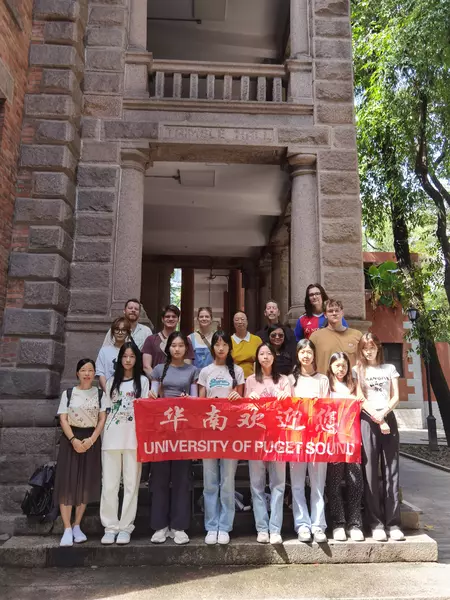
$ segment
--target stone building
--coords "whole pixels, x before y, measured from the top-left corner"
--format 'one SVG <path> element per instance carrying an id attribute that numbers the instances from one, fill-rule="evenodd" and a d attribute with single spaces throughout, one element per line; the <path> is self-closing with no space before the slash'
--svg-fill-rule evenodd
<path id="1" fill-rule="evenodd" d="M 362 328 L 365 312 L 361 246 L 361 224 L 354 119 L 349 0 L 109 0 L 0 0 L 0 24 L 13 31 L 14 11 L 23 22 L 13 66 L 1 51 L 0 96 L 6 118 L 14 102 L 16 134 L 21 117 L 21 98 L 26 87 L 14 203 L 6 204 L 0 191 L 0 207 L 7 219 L 1 242 L 9 247 L 7 288 L 0 301 L 5 297 L 0 360 L 1 487 L 0 506 L 7 513 L 15 502 L 10 494 L 52 450 L 52 424 L 59 391 L 73 381 L 76 361 L 83 356 L 95 357 L 107 327 L 129 297 L 141 297 L 148 316 L 157 323 L 159 307 L 169 300 L 170 275 L 174 267 L 182 268 L 182 302 L 186 329 L 192 322 L 198 288 L 212 286 L 225 326 L 243 298 L 252 328 L 257 325 L 265 299 L 275 297 L 287 318 L 294 319 L 302 312 L 306 284 L 320 281 L 330 294 L 343 300 L 347 318 Z M 28 68 L 23 62 L 33 17 Z"/>

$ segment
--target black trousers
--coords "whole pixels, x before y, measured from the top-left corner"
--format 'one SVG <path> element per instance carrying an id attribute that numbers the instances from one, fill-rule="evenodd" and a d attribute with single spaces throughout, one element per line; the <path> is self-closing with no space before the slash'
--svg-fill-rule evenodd
<path id="1" fill-rule="evenodd" d="M 364 499 L 368 525 L 371 529 L 400 526 L 399 473 L 399 437 L 397 423 L 394 413 L 389 413 L 385 419 L 391 430 L 390 434 L 382 434 L 380 426 L 372 421 L 369 416 L 361 412 L 361 427 L 364 482 L 365 484 Z M 379 470 L 381 460 L 381 487 L 380 485 Z"/>
<path id="2" fill-rule="evenodd" d="M 174 530 L 186 530 L 190 527 L 191 507 L 191 460 L 181 460 L 177 461 L 164 461 L 152 463 L 149 485 L 151 496 L 150 525 L 152 529 L 159 530 L 168 527 Z"/>
<path id="3" fill-rule="evenodd" d="M 329 463 L 327 471 L 327 485 L 326 489 L 331 519 L 331 525 L 333 529 L 340 527 L 353 527 L 362 528 L 361 504 L 363 493 L 363 478 L 361 465 L 357 463 Z M 347 494 L 347 518 L 346 518 L 342 493 L 341 483 L 345 478 Z"/>

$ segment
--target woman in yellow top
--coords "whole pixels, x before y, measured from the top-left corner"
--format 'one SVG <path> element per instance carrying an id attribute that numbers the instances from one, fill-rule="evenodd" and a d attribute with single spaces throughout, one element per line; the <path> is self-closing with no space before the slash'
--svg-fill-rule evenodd
<path id="1" fill-rule="evenodd" d="M 247 331 L 248 323 L 246 313 L 239 311 L 233 316 L 233 323 L 235 332 L 232 336 L 232 356 L 234 363 L 243 369 L 245 379 L 254 373 L 254 366 L 256 358 L 256 353 L 258 348 L 262 343 L 261 338 Z"/>

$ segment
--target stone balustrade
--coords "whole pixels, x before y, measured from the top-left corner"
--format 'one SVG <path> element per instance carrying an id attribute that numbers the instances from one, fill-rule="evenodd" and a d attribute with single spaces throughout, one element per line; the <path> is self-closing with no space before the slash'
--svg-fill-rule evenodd
<path id="1" fill-rule="evenodd" d="M 283 103 L 287 101 L 287 89 L 288 75 L 284 65 L 259 65 L 240 63 L 225 63 L 161 60 L 153 60 L 150 71 L 150 97 L 155 100 L 179 100 L 229 102 Z"/>

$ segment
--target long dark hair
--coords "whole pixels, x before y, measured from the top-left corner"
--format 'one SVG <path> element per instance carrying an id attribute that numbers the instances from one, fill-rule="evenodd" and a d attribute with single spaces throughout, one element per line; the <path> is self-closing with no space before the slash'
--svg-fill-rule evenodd
<path id="1" fill-rule="evenodd" d="M 370 332 L 363 334 L 359 341 L 357 352 L 357 359 L 356 370 L 358 377 L 359 384 L 363 394 L 367 394 L 367 385 L 365 379 L 365 374 L 366 370 L 369 365 L 367 360 L 363 354 L 363 350 L 369 343 L 373 343 L 377 348 L 376 365 L 378 366 L 384 364 L 384 354 L 382 345 L 380 339 L 374 334 Z"/>
<path id="2" fill-rule="evenodd" d="M 188 353 L 189 344 L 187 336 L 183 332 L 177 331 L 173 331 L 168 337 L 164 352 L 165 352 L 166 358 L 161 378 L 160 377 L 159 383 L 162 385 L 165 378 L 172 359 L 170 352 L 170 347 L 172 343 L 176 338 L 180 338 L 183 340 L 185 347 L 185 353 L 184 357 L 186 357 L 187 351 Z"/>
<path id="3" fill-rule="evenodd" d="M 217 330 L 212 337 L 210 350 L 211 354 L 214 359 L 216 358 L 214 348 L 215 344 L 220 340 L 221 340 L 228 345 L 228 353 L 226 357 L 226 365 L 228 369 L 230 376 L 232 379 L 232 386 L 234 389 L 237 385 L 237 382 L 235 374 L 235 365 L 232 356 L 232 343 L 231 336 L 223 330 Z"/>
<path id="4" fill-rule="evenodd" d="M 286 330 L 285 328 L 282 324 L 278 323 L 269 327 L 267 332 L 269 341 L 270 344 L 270 335 L 276 330 L 280 329 L 283 331 L 284 335 L 284 339 L 282 344 L 280 347 L 280 352 L 285 350 L 287 340 L 286 339 Z"/>
<path id="5" fill-rule="evenodd" d="M 298 357 L 299 351 L 305 348 L 309 348 L 314 352 L 313 366 L 315 373 L 317 370 L 316 362 L 315 358 L 316 354 L 316 349 L 314 344 L 311 340 L 304 338 L 297 343 L 296 350 L 296 365 L 294 366 L 293 373 L 295 385 L 297 385 L 298 379 L 301 374 L 301 367 L 300 362 Z"/>
<path id="6" fill-rule="evenodd" d="M 347 367 L 347 373 L 345 377 L 343 382 L 349 390 L 350 394 L 354 394 L 356 390 L 356 384 L 352 376 L 351 366 L 350 361 L 348 355 L 344 352 L 336 352 L 331 355 L 329 360 L 329 364 L 327 372 L 327 376 L 329 381 L 331 391 L 335 392 L 335 385 L 336 377 L 333 372 L 331 368 L 333 364 L 339 360 L 345 360 Z"/>
<path id="7" fill-rule="evenodd" d="M 113 383 L 110 391 L 110 395 L 112 398 L 114 391 L 120 392 L 119 391 L 120 386 L 124 378 L 124 368 L 122 364 L 122 359 L 126 350 L 131 349 L 135 356 L 136 360 L 133 370 L 133 377 L 135 397 L 140 398 L 142 392 L 141 383 L 141 376 L 143 372 L 142 359 L 142 354 L 135 342 L 131 340 L 123 344 L 119 351 L 114 374 Z"/>
<path id="8" fill-rule="evenodd" d="M 261 348 L 267 347 L 271 353 L 274 359 L 271 372 L 271 376 L 275 384 L 279 382 L 281 375 L 278 370 L 277 366 L 276 357 L 276 352 L 274 348 L 269 342 L 264 342 L 259 345 L 256 352 L 255 369 L 255 377 L 257 382 L 262 383 L 264 376 L 262 369 L 262 367 L 258 359 Z"/>
<path id="9" fill-rule="evenodd" d="M 322 285 L 318 283 L 314 283 L 307 286 L 305 295 L 305 299 L 304 303 L 306 315 L 309 317 L 313 317 L 313 306 L 309 297 L 309 293 L 310 289 L 314 288 L 318 288 L 321 293 L 322 303 L 322 310 L 323 312 L 325 302 L 328 300 L 328 296 L 325 290 Z"/>

